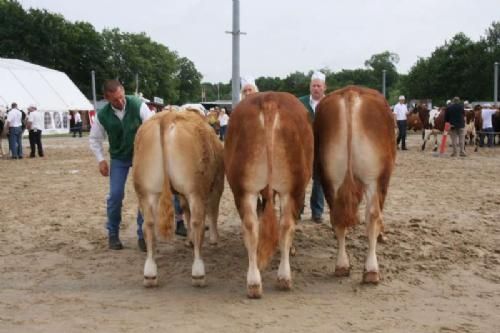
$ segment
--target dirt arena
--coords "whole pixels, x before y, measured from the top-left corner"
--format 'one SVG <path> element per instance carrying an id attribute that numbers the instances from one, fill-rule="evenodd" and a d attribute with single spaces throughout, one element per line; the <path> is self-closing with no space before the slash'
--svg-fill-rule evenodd
<path id="1" fill-rule="evenodd" d="M 127 187 L 121 236 L 125 246 L 123 251 L 108 251 L 105 224 L 105 199 L 109 179 L 100 176 L 86 138 L 44 138 L 46 159 L 0 160 L 0 332 L 359 332 L 500 332 L 500 148 L 484 149 L 465 158 L 434 157 L 430 150 L 423 153 L 418 150 L 419 135 L 412 135 L 409 140 L 410 152 L 399 152 L 385 210 L 387 244 L 379 244 L 377 252 L 383 280 L 378 286 L 360 285 L 367 246 L 364 224 L 359 225 L 349 234 L 347 247 L 353 268 L 350 278 L 334 278 L 333 273 L 336 243 L 328 221 L 321 225 L 312 224 L 308 209 L 296 233 L 297 256 L 292 259 L 294 286 L 291 292 L 281 292 L 274 288 L 279 256 L 263 274 L 264 296 L 261 300 L 247 300 L 245 289 L 247 258 L 240 231 L 240 224 L 228 184 L 222 197 L 219 225 L 221 239 L 217 248 L 204 244 L 204 257 L 207 270 L 207 287 L 200 289 L 191 287 L 192 252 L 180 239 L 160 243 L 158 249 L 159 285 L 158 289 L 146 289 L 141 285 L 145 254 L 138 251 L 135 234 L 136 197 L 130 180 Z"/>

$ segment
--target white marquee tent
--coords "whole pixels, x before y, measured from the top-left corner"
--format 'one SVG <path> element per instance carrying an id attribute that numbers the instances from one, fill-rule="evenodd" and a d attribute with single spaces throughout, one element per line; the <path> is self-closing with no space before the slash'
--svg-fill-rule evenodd
<path id="1" fill-rule="evenodd" d="M 31 105 L 35 105 L 39 111 L 44 112 L 45 126 L 44 134 L 65 133 L 69 132 L 69 111 L 89 111 L 95 109 L 92 105 L 77 87 L 65 73 L 16 59 L 12 59 L 0 58 L 0 106 L 3 108 L 10 107 L 11 103 L 16 102 L 19 108 L 25 111 Z"/>

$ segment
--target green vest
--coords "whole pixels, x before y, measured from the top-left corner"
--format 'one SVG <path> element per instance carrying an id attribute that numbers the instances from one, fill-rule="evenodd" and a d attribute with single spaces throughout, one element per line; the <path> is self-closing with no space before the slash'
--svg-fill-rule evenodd
<path id="1" fill-rule="evenodd" d="M 124 161 L 132 160 L 135 136 L 138 129 L 142 122 L 140 115 L 140 109 L 142 102 L 139 98 L 132 96 L 125 96 L 126 100 L 125 113 L 123 119 L 121 120 L 116 116 L 110 103 L 106 104 L 103 108 L 98 111 L 97 116 L 100 123 L 107 133 L 109 142 L 109 152 L 112 159 L 116 159 Z"/>
<path id="2" fill-rule="evenodd" d="M 308 96 L 303 96 L 298 99 L 303 103 L 303 104 L 306 108 L 308 112 L 310 121 L 313 122 L 315 114 L 310 104 L 310 95 L 306 95 Z"/>

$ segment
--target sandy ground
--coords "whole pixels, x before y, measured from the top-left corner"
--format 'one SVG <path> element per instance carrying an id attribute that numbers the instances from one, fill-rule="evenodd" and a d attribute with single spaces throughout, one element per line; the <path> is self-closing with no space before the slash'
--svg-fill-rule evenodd
<path id="1" fill-rule="evenodd" d="M 160 243 L 158 258 L 160 287 L 146 290 L 142 285 L 142 272 L 145 255 L 136 248 L 135 225 L 136 198 L 130 180 L 127 187 L 122 235 L 124 251 L 108 251 L 105 224 L 105 196 L 108 188 L 107 179 L 99 175 L 85 138 L 44 138 L 46 159 L 0 160 L 0 332 L 141 332 L 146 331 L 183 332 L 500 332 L 500 153 L 500 148 L 485 149 L 466 158 L 434 157 L 431 151 L 418 152 L 418 135 L 409 138 L 410 151 L 398 153 L 396 169 L 391 182 L 385 213 L 388 243 L 379 245 L 378 256 L 384 281 L 376 287 L 360 284 L 367 244 L 364 223 L 358 226 L 349 234 L 348 249 L 353 268 L 350 278 L 334 278 L 333 273 L 336 244 L 329 222 L 317 226 L 309 220 L 308 209 L 296 233 L 297 256 L 292 259 L 294 286 L 291 292 L 281 292 L 274 288 L 279 255 L 263 274 L 264 296 L 261 300 L 247 300 L 245 286 L 247 258 L 240 231 L 240 224 L 229 188 L 223 194 L 219 224 L 221 240 L 217 248 L 204 244 L 208 287 L 201 289 L 192 287 L 190 278 L 192 254 L 181 239 Z"/>

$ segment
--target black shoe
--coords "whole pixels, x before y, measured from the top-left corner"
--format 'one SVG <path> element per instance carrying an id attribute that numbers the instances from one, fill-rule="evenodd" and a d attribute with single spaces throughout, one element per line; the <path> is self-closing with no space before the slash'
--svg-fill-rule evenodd
<path id="1" fill-rule="evenodd" d="M 323 220 L 321 216 L 313 216 L 312 219 L 313 222 L 317 224 L 319 224 L 323 223 Z"/>
<path id="2" fill-rule="evenodd" d="M 33 154 L 32 154 L 28 157 L 33 158 L 37 157 Z"/>
<path id="3" fill-rule="evenodd" d="M 187 229 L 186 229 L 183 221 L 179 221 L 176 223 L 176 227 L 175 234 L 183 237 L 187 237 Z"/>
<path id="4" fill-rule="evenodd" d="M 405 151 L 409 149 L 405 148 L 407 147 L 403 147 L 402 150 L 406 150 Z"/>
<path id="5" fill-rule="evenodd" d="M 118 236 L 109 236 L 109 249 L 114 250 L 122 250 L 123 248 L 123 246 Z"/>
<path id="6" fill-rule="evenodd" d="M 139 238 L 138 241 L 138 246 L 140 250 L 140 251 L 145 252 L 147 252 L 147 248 L 146 243 L 144 239 L 145 238 Z"/>

